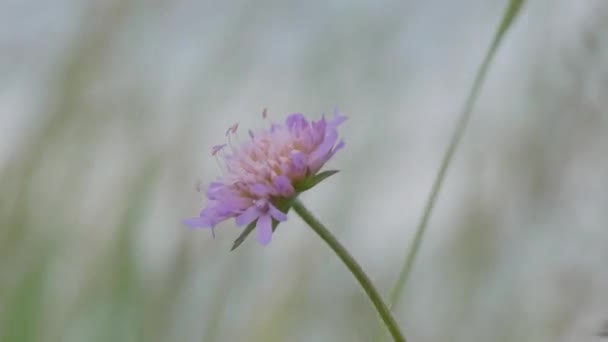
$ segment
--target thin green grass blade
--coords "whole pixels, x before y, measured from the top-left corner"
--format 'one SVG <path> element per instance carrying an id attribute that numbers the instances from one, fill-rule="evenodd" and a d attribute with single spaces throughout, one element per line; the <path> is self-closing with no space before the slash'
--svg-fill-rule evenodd
<path id="1" fill-rule="evenodd" d="M 454 132 L 443 158 L 420 220 L 416 230 L 415 238 L 407 255 L 400 273 L 397 282 L 392 290 L 389 300 L 389 306 L 392 308 L 399 300 L 404 290 L 413 267 L 417 255 L 440 189 L 446 176 L 448 168 L 465 131 L 473 111 L 474 104 L 475 104 L 489 68 L 498 48 L 500 45 L 506 33 L 518 15 L 525 1 L 523 0 L 511 0 L 505 11 L 501 22 L 496 32 L 493 40 L 477 73 L 474 81 L 470 90 Z"/>

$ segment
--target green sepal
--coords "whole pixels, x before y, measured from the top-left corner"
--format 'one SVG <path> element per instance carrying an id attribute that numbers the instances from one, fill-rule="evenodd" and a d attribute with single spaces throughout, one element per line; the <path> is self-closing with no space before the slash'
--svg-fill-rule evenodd
<path id="1" fill-rule="evenodd" d="M 249 234 L 253 231 L 256 226 L 256 224 L 257 220 L 249 224 L 245 229 L 237 238 L 234 242 L 233 245 L 230 250 L 232 251 L 234 250 L 242 244 Z"/>
<path id="2" fill-rule="evenodd" d="M 297 197 L 297 194 L 291 198 L 285 199 L 287 198 L 277 198 L 272 200 L 273 205 L 280 211 L 286 214 L 287 215 L 292 206 L 293 202 Z M 279 222 L 273 219 L 273 229 L 272 227 L 273 232 L 275 231 L 278 226 Z"/>
<path id="3" fill-rule="evenodd" d="M 335 174 L 339 172 L 338 170 L 328 170 L 319 173 L 313 176 L 310 176 L 298 181 L 294 182 L 293 186 L 295 187 L 296 192 L 300 193 L 308 190 L 317 185 L 324 180 Z"/>

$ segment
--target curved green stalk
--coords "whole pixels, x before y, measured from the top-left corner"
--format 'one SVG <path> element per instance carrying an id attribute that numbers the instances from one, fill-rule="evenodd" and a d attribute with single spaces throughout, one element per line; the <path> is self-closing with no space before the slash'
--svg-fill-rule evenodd
<path id="1" fill-rule="evenodd" d="M 296 199 L 293 204 L 293 209 L 330 247 L 344 263 L 359 282 L 374 305 L 385 324 L 395 341 L 406 342 L 406 341 L 388 307 L 384 302 L 379 293 L 361 267 L 356 261 L 325 226 L 315 218 L 313 214 L 301 203 L 299 199 Z"/>
<path id="2" fill-rule="evenodd" d="M 511 0 L 504 14 L 501 22 L 496 32 L 493 40 L 477 73 L 449 144 L 441 162 L 440 167 L 433 184 L 422 215 L 417 228 L 414 240 L 405 261 L 397 282 L 391 293 L 389 301 L 389 307 L 394 306 L 398 302 L 407 282 L 417 255 L 440 189 L 445 178 L 447 170 L 460 141 L 464 133 L 472 113 L 474 105 L 478 96 L 490 65 L 501 42 L 505 34 L 517 16 L 525 0 Z"/>

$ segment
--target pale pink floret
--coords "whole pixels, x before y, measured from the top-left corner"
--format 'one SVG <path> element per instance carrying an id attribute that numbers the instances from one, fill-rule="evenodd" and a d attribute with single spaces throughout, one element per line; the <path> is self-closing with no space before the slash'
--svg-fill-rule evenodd
<path id="1" fill-rule="evenodd" d="M 249 132 L 250 140 L 237 147 L 226 149 L 226 145 L 219 145 L 213 148 L 212 154 L 216 155 L 221 150 L 226 172 L 215 182 L 211 183 L 207 191 L 208 203 L 198 217 L 185 220 L 185 224 L 192 227 L 214 227 L 217 223 L 235 217 L 237 225 L 242 226 L 255 222 L 259 242 L 265 245 L 271 241 L 273 220 L 279 222 L 286 220 L 286 215 L 273 205 L 273 201 L 282 198 L 289 199 L 296 195 L 295 182 L 316 174 L 335 153 L 345 145 L 338 138 L 337 127 L 347 119 L 336 112 L 332 120 L 328 121 L 324 117 L 316 122 L 310 122 L 301 114 L 290 114 L 284 124 L 272 124 L 270 128 L 257 133 Z M 235 134 L 239 125 L 235 124 L 227 130 L 227 135 Z M 266 119 L 266 110 L 262 115 Z"/>

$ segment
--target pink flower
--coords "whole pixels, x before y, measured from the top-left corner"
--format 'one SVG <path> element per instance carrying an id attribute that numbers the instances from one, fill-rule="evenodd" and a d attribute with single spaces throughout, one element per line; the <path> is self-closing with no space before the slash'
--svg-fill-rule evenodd
<path id="1" fill-rule="evenodd" d="M 208 203 L 198 217 L 188 219 L 183 222 L 193 228 L 214 228 L 218 223 L 234 217 L 238 226 L 255 224 L 258 240 L 261 244 L 266 245 L 271 241 L 273 229 L 278 223 L 287 220 L 286 212 L 289 208 L 285 203 L 334 172 L 329 172 L 325 175 L 318 174 L 320 170 L 331 157 L 344 146 L 343 141 L 338 141 L 338 126 L 345 121 L 345 117 L 336 112 L 331 120 L 326 120 L 324 116 L 319 120 L 310 122 L 301 114 L 290 114 L 284 124 L 271 124 L 270 128 L 257 133 L 249 132 L 250 140 L 237 146 L 227 145 L 219 145 L 213 148 L 212 154 L 222 159 L 225 169 L 223 175 L 209 185 L 207 192 Z M 237 123 L 228 130 L 227 135 L 236 134 Z M 276 207 L 282 207 L 282 211 Z"/>

